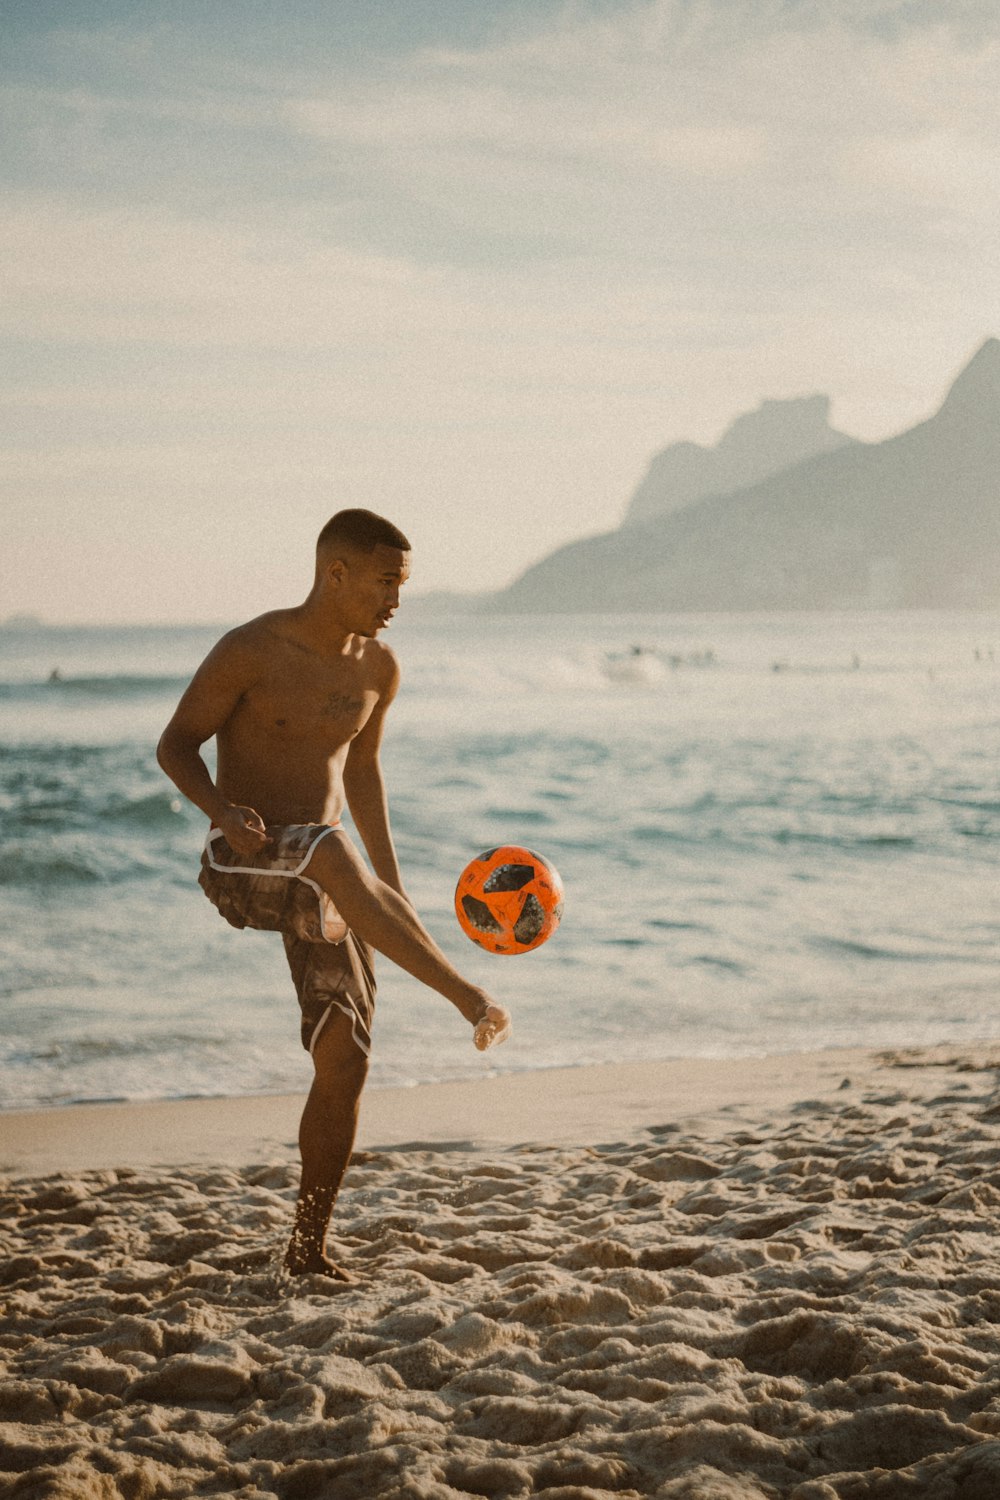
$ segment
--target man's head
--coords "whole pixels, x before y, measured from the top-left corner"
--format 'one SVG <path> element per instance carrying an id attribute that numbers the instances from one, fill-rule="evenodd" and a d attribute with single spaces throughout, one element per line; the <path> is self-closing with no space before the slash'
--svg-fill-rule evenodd
<path id="1" fill-rule="evenodd" d="M 399 602 L 399 589 L 409 576 L 410 543 L 401 530 L 384 518 L 364 509 L 348 509 L 336 513 L 322 529 L 317 540 L 315 588 L 330 598 L 346 628 L 359 635 L 372 636 L 387 625 Z"/>

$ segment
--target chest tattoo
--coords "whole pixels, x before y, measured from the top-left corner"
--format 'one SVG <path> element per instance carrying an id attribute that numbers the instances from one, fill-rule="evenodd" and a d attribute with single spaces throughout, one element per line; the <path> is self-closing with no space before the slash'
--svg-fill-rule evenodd
<path id="1" fill-rule="evenodd" d="M 320 709 L 320 714 L 325 717 L 343 717 L 357 713 L 363 708 L 363 698 L 354 697 L 344 693 L 335 692 L 330 694 Z"/>

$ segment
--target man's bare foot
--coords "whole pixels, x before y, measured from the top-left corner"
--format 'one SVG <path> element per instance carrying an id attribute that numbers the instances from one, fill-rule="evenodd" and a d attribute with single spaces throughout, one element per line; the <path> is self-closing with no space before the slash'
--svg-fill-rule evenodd
<path id="1" fill-rule="evenodd" d="M 507 1040 L 512 1030 L 512 1021 L 509 1013 L 504 1007 L 489 1002 L 484 1013 L 475 1026 L 474 1035 L 474 1044 L 478 1050 L 484 1051 Z"/>
<path id="2" fill-rule="evenodd" d="M 337 1283 L 349 1285 L 358 1283 L 359 1278 L 324 1255 L 305 1257 L 286 1255 L 284 1262 L 284 1270 L 291 1276 L 315 1275 L 322 1276 Z"/>

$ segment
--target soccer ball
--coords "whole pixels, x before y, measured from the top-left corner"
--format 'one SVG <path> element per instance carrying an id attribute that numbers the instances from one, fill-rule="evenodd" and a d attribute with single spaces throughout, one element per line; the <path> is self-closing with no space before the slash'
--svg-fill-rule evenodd
<path id="1" fill-rule="evenodd" d="M 562 915 L 563 887 L 560 876 L 548 860 L 524 847 L 507 845 L 487 850 L 469 862 L 459 878 L 455 893 L 455 910 L 460 926 L 472 941 L 493 954 L 520 954 L 536 948 L 549 938 L 558 926 Z"/>

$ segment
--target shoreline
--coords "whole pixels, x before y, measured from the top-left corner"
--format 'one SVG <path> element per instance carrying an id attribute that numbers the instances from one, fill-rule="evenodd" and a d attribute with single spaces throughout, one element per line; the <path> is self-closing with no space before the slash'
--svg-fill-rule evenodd
<path id="1" fill-rule="evenodd" d="M 905 1068 L 915 1085 L 925 1086 L 940 1070 L 961 1060 L 968 1071 L 1000 1066 L 1000 1042 L 911 1048 L 839 1049 L 748 1058 L 684 1058 L 644 1063 L 613 1063 L 490 1075 L 479 1079 L 367 1090 L 363 1098 L 356 1150 L 477 1150 L 525 1145 L 592 1145 L 693 1124 L 753 1125 L 806 1100 L 849 1102 L 894 1069 Z M 96 1169 L 297 1161 L 296 1131 L 306 1092 L 282 1095 L 89 1103 L 0 1112 L 0 1176 L 31 1176 Z"/>

